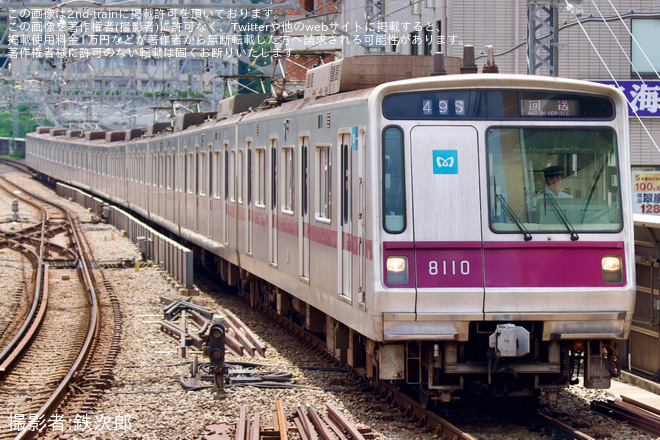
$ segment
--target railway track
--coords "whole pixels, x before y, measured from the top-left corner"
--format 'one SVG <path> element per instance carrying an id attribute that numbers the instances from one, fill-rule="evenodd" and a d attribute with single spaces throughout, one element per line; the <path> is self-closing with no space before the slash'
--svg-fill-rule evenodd
<path id="1" fill-rule="evenodd" d="M 98 298 L 87 261 L 82 254 L 81 235 L 73 221 L 63 208 L 24 192 L 2 178 L 0 184 L 6 192 L 16 195 L 24 203 L 40 207 L 42 215 L 38 224 L 3 234 L 2 240 L 31 256 L 33 268 L 33 283 L 32 305 L 21 327 L 3 349 L 0 358 L 0 393 L 3 397 L 0 407 L 0 420 L 10 428 L 0 438 L 32 438 L 48 427 L 66 422 L 57 410 L 72 388 L 74 380 L 84 367 L 92 346 L 99 318 Z"/>

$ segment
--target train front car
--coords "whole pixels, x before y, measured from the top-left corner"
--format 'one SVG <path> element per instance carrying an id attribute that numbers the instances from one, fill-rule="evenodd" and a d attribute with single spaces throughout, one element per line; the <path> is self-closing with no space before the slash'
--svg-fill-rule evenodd
<path id="1" fill-rule="evenodd" d="M 386 84 L 376 89 L 368 105 L 380 128 L 373 160 L 380 165 L 379 188 L 372 193 L 379 204 L 374 245 L 374 263 L 381 271 L 376 283 L 373 308 L 383 313 L 383 340 L 378 353 L 380 379 L 406 382 L 419 388 L 422 399 L 449 400 L 473 385 L 487 385 L 495 396 L 545 396 L 552 398 L 582 373 L 586 388 L 607 388 L 617 371 L 616 352 L 628 337 L 634 306 L 634 256 L 629 173 L 627 109 L 624 98 L 616 89 L 591 83 L 530 76 L 494 75 L 466 75 L 429 78 Z"/>

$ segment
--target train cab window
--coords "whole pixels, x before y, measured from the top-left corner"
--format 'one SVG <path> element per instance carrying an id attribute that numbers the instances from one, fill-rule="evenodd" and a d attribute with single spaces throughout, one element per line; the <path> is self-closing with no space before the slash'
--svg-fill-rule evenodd
<path id="1" fill-rule="evenodd" d="M 570 233 L 573 240 L 578 238 L 577 232 L 615 232 L 621 229 L 622 221 L 620 189 L 615 132 L 609 128 L 577 127 L 492 127 L 487 132 L 489 202 L 490 227 L 494 232 L 523 234 L 526 239 L 531 239 L 535 231 L 562 233 Z"/>
<path id="2" fill-rule="evenodd" d="M 403 232 L 406 228 L 406 210 L 404 160 L 404 152 L 403 133 L 400 127 L 391 126 L 384 129 L 383 133 L 382 160 L 382 169 L 383 181 L 382 193 L 383 219 L 383 227 L 386 232 L 395 234 Z"/>

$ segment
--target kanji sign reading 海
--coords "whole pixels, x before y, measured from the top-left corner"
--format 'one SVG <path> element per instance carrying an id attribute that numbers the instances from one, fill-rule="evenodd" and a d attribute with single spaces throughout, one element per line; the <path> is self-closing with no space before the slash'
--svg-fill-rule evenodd
<path id="1" fill-rule="evenodd" d="M 629 103 L 629 116 L 633 116 L 648 117 L 660 117 L 660 81 L 640 81 L 619 81 L 616 83 L 613 81 L 596 81 L 596 82 L 613 86 L 618 87 L 623 91 L 627 98 Z"/>

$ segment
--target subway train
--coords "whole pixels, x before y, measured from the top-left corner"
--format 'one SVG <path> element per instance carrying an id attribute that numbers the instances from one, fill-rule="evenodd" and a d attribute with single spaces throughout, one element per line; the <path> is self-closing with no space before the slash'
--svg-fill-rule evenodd
<path id="1" fill-rule="evenodd" d="M 254 305 L 273 308 L 324 340 L 329 353 L 375 380 L 384 380 L 415 391 L 423 402 L 451 402 L 476 385 L 496 396 L 556 398 L 559 390 L 579 381 L 587 388 L 607 388 L 620 369 L 617 352 L 628 337 L 634 310 L 635 268 L 626 98 L 615 88 L 590 82 L 541 76 L 488 73 L 433 75 L 425 56 L 367 56 L 343 59 L 309 70 L 303 97 L 281 101 L 258 95 L 236 95 L 221 102 L 217 113 L 186 114 L 169 123 L 118 132 L 102 132 L 41 128 L 27 136 L 26 164 L 49 178 L 74 185 L 137 213 L 194 246 L 200 262 L 216 269 L 223 280 L 241 286 Z"/>

